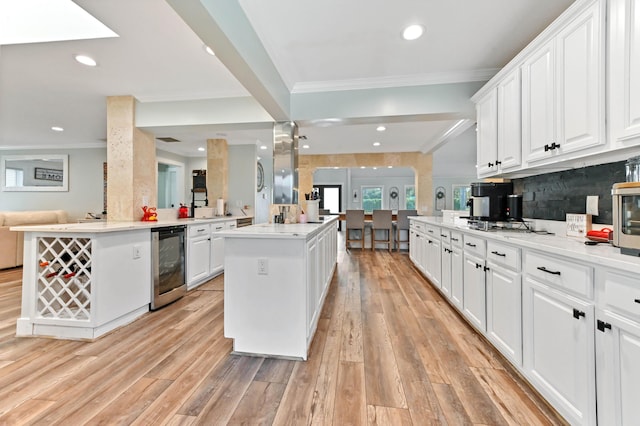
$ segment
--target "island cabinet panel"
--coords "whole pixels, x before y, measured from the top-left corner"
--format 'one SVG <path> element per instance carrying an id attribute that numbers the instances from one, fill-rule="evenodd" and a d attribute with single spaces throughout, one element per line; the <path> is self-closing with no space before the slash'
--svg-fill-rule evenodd
<path id="1" fill-rule="evenodd" d="M 47 232 L 25 232 L 22 301 L 22 311 L 17 323 L 17 336 L 53 336 L 72 339 L 93 339 L 131 321 L 149 310 L 151 291 L 151 242 L 149 229 L 121 232 L 97 233 Z"/>
<path id="2" fill-rule="evenodd" d="M 306 360 L 308 348 L 314 336 L 321 310 L 334 272 L 337 259 L 337 229 L 334 218 L 322 224 L 256 225 L 222 233 L 225 238 L 224 291 L 224 321 L 225 337 L 234 339 L 234 352 L 241 354 L 253 354 Z"/>

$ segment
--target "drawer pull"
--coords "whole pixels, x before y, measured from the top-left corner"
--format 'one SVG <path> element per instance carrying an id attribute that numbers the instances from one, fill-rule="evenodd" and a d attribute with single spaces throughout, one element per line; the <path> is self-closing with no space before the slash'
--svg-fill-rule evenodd
<path id="1" fill-rule="evenodd" d="M 434 231 L 430 229 L 428 231 L 429 233 L 433 233 Z"/>
<path id="2" fill-rule="evenodd" d="M 475 265 L 476 269 L 482 268 L 483 266 L 483 265 L 476 263 Z"/>
<path id="3" fill-rule="evenodd" d="M 633 300 L 635 301 L 633 302 L 640 304 L 640 299 L 639 298 L 637 298 Z"/>
<path id="4" fill-rule="evenodd" d="M 470 247 L 476 247 L 476 244 L 474 244 L 467 242 L 466 245 Z"/>
<path id="5" fill-rule="evenodd" d="M 506 254 L 505 253 L 501 253 L 497 251 L 492 251 L 491 253 L 498 256 L 505 257 L 506 257 Z"/>
<path id="6" fill-rule="evenodd" d="M 551 274 L 560 276 L 561 274 L 561 272 L 559 271 L 553 271 L 549 270 L 544 267 L 537 267 L 538 270 Z"/>
<path id="7" fill-rule="evenodd" d="M 434 242 L 432 240 L 428 240 L 428 243 L 431 244 Z"/>
<path id="8" fill-rule="evenodd" d="M 573 317 L 576 319 L 580 319 L 580 317 L 585 317 L 585 312 L 579 310 L 575 308 L 573 308 Z"/>
<path id="9" fill-rule="evenodd" d="M 448 236 L 445 234 L 441 234 L 439 235 L 443 238 L 446 238 Z"/>
<path id="10" fill-rule="evenodd" d="M 605 322 L 600 320 L 597 320 L 597 329 L 602 332 L 605 332 L 605 329 L 611 329 L 611 324 Z"/>
<path id="11" fill-rule="evenodd" d="M 457 238 L 451 237 L 451 240 L 456 242 L 460 240 Z"/>

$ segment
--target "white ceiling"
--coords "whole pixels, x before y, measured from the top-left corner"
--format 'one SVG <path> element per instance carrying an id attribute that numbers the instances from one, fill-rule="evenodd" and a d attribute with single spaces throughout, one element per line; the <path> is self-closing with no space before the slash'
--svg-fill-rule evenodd
<path id="1" fill-rule="evenodd" d="M 332 0 L 317 2 L 297 0 L 218 2 L 214 0 L 76 0 L 79 5 L 120 36 L 113 38 L 7 45 L 0 46 L 0 149 L 104 146 L 106 135 L 106 96 L 132 95 L 140 101 L 140 115 L 146 117 L 142 127 L 160 137 L 171 136 L 182 142 L 170 144 L 159 143 L 160 147 L 187 156 L 204 155 L 195 149 L 209 138 L 225 137 L 230 143 L 271 143 L 271 120 L 295 119 L 310 148 L 304 153 L 390 152 L 427 150 L 441 143 L 445 132 L 461 119 L 474 117 L 465 90 L 477 89 L 574 1 L 570 0 L 428 0 L 369 1 L 364 9 L 361 3 Z M 423 38 L 408 43 L 399 37 L 404 25 L 420 22 L 426 28 Z M 233 99 L 253 97 L 257 112 L 242 117 L 242 110 L 231 108 Z M 99 63 L 94 69 L 81 66 L 72 59 L 76 53 L 91 54 Z M 193 108 L 192 99 L 217 105 L 216 114 Z M 216 50 L 216 58 L 204 53 L 203 39 Z M 378 122 L 388 126 L 384 134 L 374 131 Z M 50 126 L 63 126 L 64 133 L 51 132 Z M 448 97 L 464 95 L 463 102 Z M 21 25 L 34 25 L 28 18 Z M 150 113 L 161 107 L 163 114 Z"/>

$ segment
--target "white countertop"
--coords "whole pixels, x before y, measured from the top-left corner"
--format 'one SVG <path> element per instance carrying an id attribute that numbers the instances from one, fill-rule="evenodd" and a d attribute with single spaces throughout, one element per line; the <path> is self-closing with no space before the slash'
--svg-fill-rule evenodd
<path id="1" fill-rule="evenodd" d="M 335 215 L 331 216 L 324 216 L 321 222 L 311 223 L 279 224 L 263 223 L 235 229 L 222 231 L 216 234 L 227 238 L 237 238 L 284 239 L 306 239 L 312 236 L 320 230 L 325 224 L 337 221 L 339 216 Z"/>
<path id="2" fill-rule="evenodd" d="M 204 219 L 179 219 L 152 221 L 148 222 L 142 221 L 125 221 L 121 222 L 111 221 L 101 221 L 78 223 L 32 225 L 12 226 L 9 230 L 16 231 L 30 232 L 75 233 L 101 233 L 148 229 L 165 226 L 186 225 L 202 223 L 212 223 L 250 217 L 248 216 L 221 216 L 217 217 Z"/>
<path id="3" fill-rule="evenodd" d="M 640 274 L 640 257 L 621 254 L 620 249 L 609 244 L 585 245 L 586 238 L 561 236 L 514 230 L 501 230 L 483 231 L 475 230 L 462 226 L 458 226 L 452 223 L 444 223 L 441 217 L 416 216 L 410 218 L 428 224 L 466 232 L 483 238 L 496 240 L 506 243 L 510 243 L 522 247 L 538 250 L 552 255 L 557 254 L 585 263 L 593 263 Z"/>

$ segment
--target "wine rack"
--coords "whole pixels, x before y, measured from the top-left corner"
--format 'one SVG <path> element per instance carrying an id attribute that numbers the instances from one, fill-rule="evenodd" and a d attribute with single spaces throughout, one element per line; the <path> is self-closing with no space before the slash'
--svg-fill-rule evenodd
<path id="1" fill-rule="evenodd" d="M 42 318 L 80 320 L 91 320 L 91 298 L 92 282 L 91 273 L 92 251 L 92 240 L 88 238 L 62 237 L 39 237 L 37 244 L 39 268 L 37 279 L 37 291 L 36 316 Z"/>

